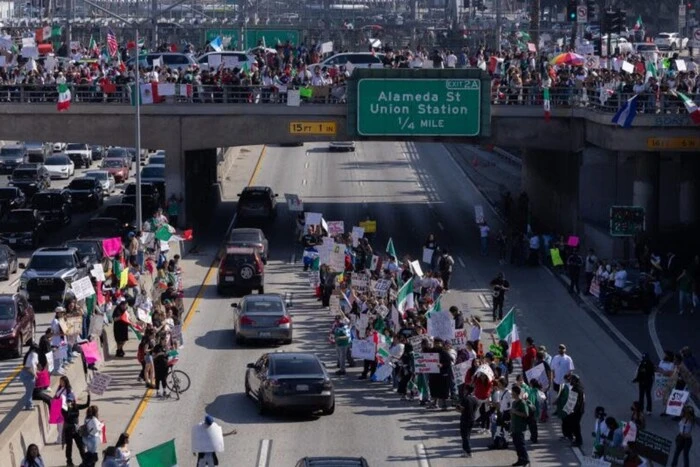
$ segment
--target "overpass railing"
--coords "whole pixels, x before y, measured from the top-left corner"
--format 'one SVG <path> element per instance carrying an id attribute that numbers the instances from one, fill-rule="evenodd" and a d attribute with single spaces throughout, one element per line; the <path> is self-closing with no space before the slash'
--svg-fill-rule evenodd
<path id="1" fill-rule="evenodd" d="M 616 113 L 626 101 L 636 94 L 632 92 L 613 91 L 606 89 L 576 88 L 559 88 L 555 87 L 549 89 L 551 109 L 574 108 L 585 108 L 603 113 Z M 506 86 L 493 88 L 491 94 L 491 104 L 496 105 L 510 105 L 544 107 L 544 93 L 541 87 L 526 87 L 513 89 Z M 637 99 L 637 113 L 653 114 L 660 113 L 683 114 L 687 113 L 681 98 L 667 92 L 640 92 Z M 700 94 L 694 94 L 687 92 L 685 94 L 700 106 Z"/>
<path id="2" fill-rule="evenodd" d="M 203 85 L 180 85 L 168 86 L 167 95 L 157 96 L 161 104 L 203 103 L 208 104 L 287 104 L 286 88 L 281 89 L 277 87 L 265 86 Z M 128 85 L 113 85 L 109 86 L 68 84 L 71 94 L 71 102 L 85 104 L 117 104 L 130 105 L 132 101 L 132 87 Z M 55 104 L 59 98 L 56 85 L 42 85 L 20 84 L 18 85 L 0 85 L 0 103 Z M 316 104 L 345 103 L 346 87 L 342 86 L 314 86 L 303 88 L 288 87 L 300 91 L 302 102 Z M 164 86 L 157 87 L 165 91 Z"/>

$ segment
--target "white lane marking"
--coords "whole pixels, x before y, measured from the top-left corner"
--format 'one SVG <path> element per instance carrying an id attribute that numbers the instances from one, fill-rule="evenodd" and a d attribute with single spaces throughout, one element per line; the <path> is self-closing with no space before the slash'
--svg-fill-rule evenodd
<path id="1" fill-rule="evenodd" d="M 440 230 L 444 231 L 445 230 L 443 225 L 442 223 L 438 221 L 437 223 L 437 227 L 438 226 Z"/>
<path id="2" fill-rule="evenodd" d="M 419 467 L 429 467 L 430 465 L 429 461 L 427 457 L 426 449 L 423 443 L 415 444 L 415 450 Z"/>
<path id="3" fill-rule="evenodd" d="M 490 309 L 491 307 L 488 302 L 484 294 L 479 294 L 478 296 L 484 307 L 485 308 Z"/>
<path id="4" fill-rule="evenodd" d="M 14 280 L 14 281 L 10 283 L 10 287 L 14 287 L 15 286 L 19 283 L 20 279 L 19 276 L 18 278 Z"/>
<path id="5" fill-rule="evenodd" d="M 305 179 L 303 179 L 302 184 L 302 185 L 306 185 L 307 184 L 307 180 Z"/>
<path id="6" fill-rule="evenodd" d="M 305 164 L 305 168 L 308 169 L 310 164 L 311 163 L 307 162 Z"/>
<path id="7" fill-rule="evenodd" d="M 269 456 L 271 448 L 271 440 L 265 439 L 260 441 L 258 457 L 257 467 L 267 467 L 269 462 Z"/>
<path id="8" fill-rule="evenodd" d="M 463 268 L 466 268 L 466 266 L 464 262 L 461 257 L 457 257 L 458 261 Z"/>
<path id="9" fill-rule="evenodd" d="M 294 252 L 291 256 L 290 261 L 291 264 L 296 264 L 296 255 Z"/>

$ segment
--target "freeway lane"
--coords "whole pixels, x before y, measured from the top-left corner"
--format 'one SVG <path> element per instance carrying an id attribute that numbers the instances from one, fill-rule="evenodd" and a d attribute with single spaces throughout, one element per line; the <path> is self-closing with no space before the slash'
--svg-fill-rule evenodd
<path id="1" fill-rule="evenodd" d="M 226 439 L 228 454 L 221 456 L 222 465 L 257 465 L 261 447 L 268 453 L 270 466 L 292 465 L 304 455 L 363 455 L 374 465 L 416 465 L 423 448 L 431 465 L 506 465 L 516 460 L 513 451 L 485 451 L 489 440 L 483 436 L 475 437 L 476 456 L 469 460 L 461 459 L 455 412 L 429 412 L 417 405 L 400 402 L 386 385 L 355 380 L 360 370 L 354 367 L 345 378 L 335 378 L 338 395 L 337 412 L 331 417 L 258 416 L 252 402 L 243 396 L 243 379 L 246 363 L 254 361 L 260 354 L 276 347 L 252 346 L 237 347 L 232 343 L 230 299 L 217 297 L 211 283 L 186 334 L 187 343 L 180 364 L 193 380 L 195 386 L 178 401 L 153 401 L 146 409 L 132 436 L 132 452 L 139 452 L 175 436 L 180 459 L 189 459 L 189 430 L 207 412 L 220 420 L 226 431 L 235 426 L 240 434 Z M 433 218 L 441 206 L 454 210 L 457 200 L 452 193 L 469 192 L 470 188 L 459 171 L 451 165 L 440 145 L 407 146 L 399 143 L 362 143 L 356 153 L 329 154 L 320 144 L 293 149 L 268 147 L 256 185 L 272 185 L 280 193 L 298 193 L 304 201 L 307 211 L 322 211 L 327 220 L 344 220 L 348 226 L 367 216 L 378 220 L 379 233 L 373 245 L 382 252 L 390 234 L 399 252 L 419 252 L 425 236 L 431 229 L 444 236 L 439 226 L 455 230 L 455 236 L 469 237 L 471 215 L 458 220 Z M 283 348 L 315 351 L 334 369 L 333 351 L 326 340 L 331 318 L 312 297 L 299 263 L 301 249 L 293 243 L 294 217 L 283 208 L 274 224 L 265 229 L 270 238 L 271 258 L 267 270 L 267 292 L 294 292 L 295 343 Z M 447 297 L 445 305 L 454 304 L 480 310 L 484 279 L 459 266 L 452 283 L 456 290 Z M 574 465 L 575 458 L 568 448 L 549 442 L 555 430 L 542 428 L 544 442 L 533 455 L 540 465 Z M 455 240 L 456 257 L 466 258 L 475 245 Z"/>

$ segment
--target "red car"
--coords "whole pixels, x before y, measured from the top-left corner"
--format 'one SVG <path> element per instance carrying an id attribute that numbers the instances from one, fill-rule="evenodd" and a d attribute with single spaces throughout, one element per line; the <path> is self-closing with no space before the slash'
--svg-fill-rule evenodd
<path id="1" fill-rule="evenodd" d="M 108 158 L 103 160 L 102 168 L 110 173 L 115 179 L 116 183 L 122 183 L 126 181 L 129 177 L 130 173 L 130 165 L 128 161 L 124 158 Z"/>
<path id="2" fill-rule="evenodd" d="M 23 353 L 23 348 L 34 336 L 36 326 L 34 312 L 32 307 L 23 295 L 14 293 L 16 294 L 0 294 L 0 350 L 9 351 L 16 357 L 21 357 Z"/>

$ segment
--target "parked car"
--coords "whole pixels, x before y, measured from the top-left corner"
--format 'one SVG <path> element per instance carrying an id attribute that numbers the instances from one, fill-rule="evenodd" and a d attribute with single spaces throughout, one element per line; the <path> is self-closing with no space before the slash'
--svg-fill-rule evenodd
<path id="1" fill-rule="evenodd" d="M 6 245 L 0 245 L 0 278 L 5 280 L 9 280 L 10 276 L 18 271 L 18 257 L 16 253 L 13 249 Z"/>
<path id="2" fill-rule="evenodd" d="M 64 152 L 66 148 L 67 144 L 62 142 L 54 142 L 52 146 L 53 152 Z"/>
<path id="3" fill-rule="evenodd" d="M 0 170 L 6 173 L 11 172 L 20 164 L 28 162 L 28 156 L 26 148 L 24 144 L 8 144 L 0 148 Z"/>
<path id="4" fill-rule="evenodd" d="M 0 187 L 0 216 L 4 215 L 5 213 L 15 209 L 19 209 L 25 207 L 27 199 L 23 191 L 16 187 Z"/>
<path id="5" fill-rule="evenodd" d="M 232 245 L 226 247 L 226 252 L 220 260 L 217 277 L 217 292 L 222 295 L 227 291 L 232 291 L 235 293 L 250 293 L 253 289 L 257 289 L 259 294 L 264 294 L 264 264 L 260 256 L 255 248 L 245 247 L 237 247 Z"/>
<path id="6" fill-rule="evenodd" d="M 33 163 L 38 163 L 43 164 L 46 158 L 52 154 L 52 148 L 49 143 L 39 142 L 25 142 L 25 147 L 27 152 L 28 162 Z"/>
<path id="7" fill-rule="evenodd" d="M 52 311 L 56 306 L 63 305 L 66 294 L 70 289 L 68 284 L 87 276 L 92 265 L 87 258 L 80 258 L 77 249 L 69 247 L 44 247 L 37 250 L 33 253 L 26 267 L 23 263 L 19 264 L 20 269 L 25 269 L 20 278 L 19 289 L 27 294 L 29 301 L 36 311 Z"/>
<path id="8" fill-rule="evenodd" d="M 72 219 L 72 197 L 70 191 L 65 189 L 47 189 L 32 196 L 30 204 L 33 209 L 37 210 L 42 217 L 46 225 L 63 226 L 71 223 Z"/>
<path id="9" fill-rule="evenodd" d="M 41 191 L 50 187 L 50 175 L 46 168 L 42 165 L 37 164 L 33 164 L 30 166 L 24 165 L 20 168 L 15 169 L 10 177 L 11 185 L 18 188 L 23 191 L 25 195 L 30 196 L 39 191 Z"/>
<path id="10" fill-rule="evenodd" d="M 256 249 L 264 264 L 267 264 L 269 248 L 268 241 L 263 231 L 257 228 L 236 228 L 232 230 L 228 240 L 227 245 L 242 247 L 252 247 Z"/>
<path id="11" fill-rule="evenodd" d="M 98 209 L 104 203 L 101 183 L 97 179 L 86 177 L 73 179 L 68 186 L 68 190 L 71 192 L 72 200 L 74 206 L 83 206 L 94 209 Z"/>
<path id="12" fill-rule="evenodd" d="M 236 343 L 255 340 L 280 341 L 286 344 L 292 344 L 293 330 L 292 317 L 288 310 L 282 297 L 278 294 L 265 294 L 263 295 L 248 295 L 244 297 L 240 304 L 233 303 L 234 315 L 234 330 Z"/>
<path id="13" fill-rule="evenodd" d="M 244 188 L 242 192 L 238 194 L 237 213 L 238 218 L 258 218 L 262 217 L 272 219 L 276 216 L 276 199 L 278 195 L 270 187 L 262 186 L 250 186 Z"/>
<path id="14" fill-rule="evenodd" d="M 115 191 L 116 187 L 116 181 L 113 175 L 109 171 L 105 170 L 91 170 L 84 173 L 84 177 L 93 178 L 99 181 L 102 188 L 104 198 L 110 195 Z"/>
<path id="15" fill-rule="evenodd" d="M 123 183 L 129 178 L 130 174 L 130 165 L 125 158 L 108 158 L 103 159 L 102 168 L 108 172 L 114 177 L 116 183 Z"/>
<path id="16" fill-rule="evenodd" d="M 44 165 L 49 174 L 52 179 L 68 179 L 75 174 L 75 163 L 67 155 L 60 153 L 56 153 L 46 158 Z"/>
<path id="17" fill-rule="evenodd" d="M 34 338 L 36 327 L 34 311 L 32 306 L 22 294 L 16 293 L 0 295 L 0 350 L 6 351 L 10 351 L 13 357 L 22 357 L 24 345 Z"/>
<path id="18" fill-rule="evenodd" d="M 672 51 L 681 50 L 687 47 L 688 38 L 682 38 L 680 34 L 676 32 L 662 32 L 658 33 L 654 39 L 654 44 L 660 49 L 670 50 Z"/>
<path id="19" fill-rule="evenodd" d="M 35 248 L 38 246 L 45 233 L 45 224 L 42 216 L 36 209 L 17 209 L 7 213 L 0 221 L 0 242 L 11 245 L 12 247 L 21 246 Z"/>
<path id="20" fill-rule="evenodd" d="M 106 151 L 105 147 L 101 145 L 90 145 L 90 147 L 92 155 L 92 160 L 94 161 L 101 160 L 104 158 Z"/>
<path id="21" fill-rule="evenodd" d="M 262 355 L 258 361 L 247 365 L 244 386 L 246 395 L 255 398 L 259 412 L 262 416 L 269 411 L 283 409 L 292 409 L 313 412 L 321 410 L 324 415 L 333 415 L 335 408 L 335 394 L 333 384 L 323 364 L 315 354 L 299 352 L 275 352 Z"/>
<path id="22" fill-rule="evenodd" d="M 339 53 L 329 57 L 319 64 L 309 65 L 309 69 L 313 71 L 316 66 L 320 68 L 331 68 L 335 66 L 344 66 L 349 62 L 351 62 L 354 68 L 383 68 L 382 60 L 385 55 L 380 53 L 360 52 L 349 52 L 347 53 Z"/>
<path id="23" fill-rule="evenodd" d="M 75 143 L 70 143 L 66 145 L 65 153 L 74 163 L 76 168 L 89 168 L 92 163 L 92 151 L 87 144 Z"/>

